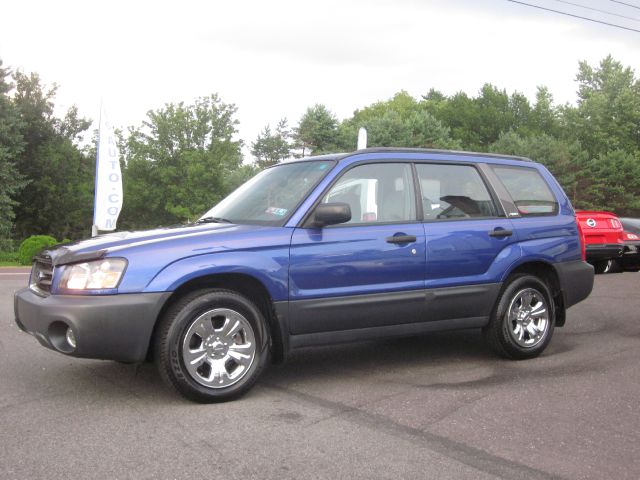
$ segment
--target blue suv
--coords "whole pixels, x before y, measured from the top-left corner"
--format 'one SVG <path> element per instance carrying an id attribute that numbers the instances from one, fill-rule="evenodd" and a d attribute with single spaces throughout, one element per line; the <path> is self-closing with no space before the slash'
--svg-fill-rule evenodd
<path id="1" fill-rule="evenodd" d="M 187 398 L 204 403 L 236 398 L 252 387 L 269 360 L 280 363 L 293 348 L 417 334 L 448 329 L 481 328 L 490 346 L 500 355 L 517 360 L 538 356 L 550 342 L 555 327 L 564 325 L 566 309 L 591 294 L 594 270 L 584 260 L 584 250 L 572 206 L 556 180 L 543 166 L 524 158 L 450 151 L 378 148 L 337 155 L 318 156 L 276 165 L 259 173 L 192 224 L 143 232 L 119 232 L 45 250 L 35 257 L 29 286 L 15 294 L 16 324 L 46 347 L 71 356 L 138 362 L 153 358 L 163 379 Z"/>

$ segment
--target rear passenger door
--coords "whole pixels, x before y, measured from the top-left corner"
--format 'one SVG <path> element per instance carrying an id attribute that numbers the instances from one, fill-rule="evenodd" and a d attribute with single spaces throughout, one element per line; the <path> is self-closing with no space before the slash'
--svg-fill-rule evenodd
<path id="1" fill-rule="evenodd" d="M 475 301 L 481 301 L 494 287 L 474 287 L 473 285 L 488 285 L 497 282 L 502 272 L 493 266 L 497 256 L 516 240 L 516 234 L 477 164 L 419 163 L 416 167 L 421 190 L 426 244 L 426 288 L 445 288 L 472 284 L 471 288 L 448 289 L 447 298 L 461 307 L 473 305 Z M 473 314 L 474 309 L 470 308 L 469 312 L 459 315 L 463 317 Z M 430 315 L 430 320 L 443 319 L 436 316 Z"/>
<path id="2" fill-rule="evenodd" d="M 523 256 L 529 257 L 534 256 L 552 262 L 572 261 L 581 259 L 581 248 L 578 236 L 575 214 L 563 192 L 550 175 L 545 179 L 542 174 L 544 170 L 540 167 L 530 166 L 492 165 L 490 171 L 505 191 L 509 201 L 503 201 L 511 221 L 517 231 Z"/>

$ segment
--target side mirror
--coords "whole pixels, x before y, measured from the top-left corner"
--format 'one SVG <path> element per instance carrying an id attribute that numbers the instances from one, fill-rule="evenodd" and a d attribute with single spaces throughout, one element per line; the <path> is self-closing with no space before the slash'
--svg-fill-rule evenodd
<path id="1" fill-rule="evenodd" d="M 312 225 L 316 227 L 323 227 L 329 225 L 344 223 L 350 221 L 352 216 L 350 206 L 349 204 L 341 202 L 337 202 L 333 203 L 324 203 L 317 206 L 315 210 Z"/>

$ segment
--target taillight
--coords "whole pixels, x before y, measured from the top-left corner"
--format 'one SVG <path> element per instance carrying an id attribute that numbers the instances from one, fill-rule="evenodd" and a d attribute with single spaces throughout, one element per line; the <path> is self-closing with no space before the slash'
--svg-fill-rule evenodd
<path id="1" fill-rule="evenodd" d="M 617 229 L 621 229 L 622 227 L 620 222 L 616 219 L 611 218 L 609 221 L 612 228 Z"/>
<path id="2" fill-rule="evenodd" d="M 577 226 L 578 228 L 579 238 L 581 250 L 581 257 L 583 262 L 587 261 L 586 260 L 586 249 L 585 240 L 583 234 L 582 228 L 580 224 L 580 222 L 576 221 Z"/>

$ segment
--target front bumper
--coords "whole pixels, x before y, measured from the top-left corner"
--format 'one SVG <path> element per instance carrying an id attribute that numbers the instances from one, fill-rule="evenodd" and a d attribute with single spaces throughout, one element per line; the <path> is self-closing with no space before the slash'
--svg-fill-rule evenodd
<path id="1" fill-rule="evenodd" d="M 146 293 L 97 296 L 59 295 L 40 296 L 27 288 L 17 291 L 14 298 L 15 323 L 24 331 L 34 336 L 43 346 L 72 356 L 133 362 L 143 361 L 146 357 L 149 344 L 156 320 L 163 305 L 171 293 Z M 64 335 L 68 326 L 72 329 L 78 346 L 73 350 L 65 340 Z"/>

